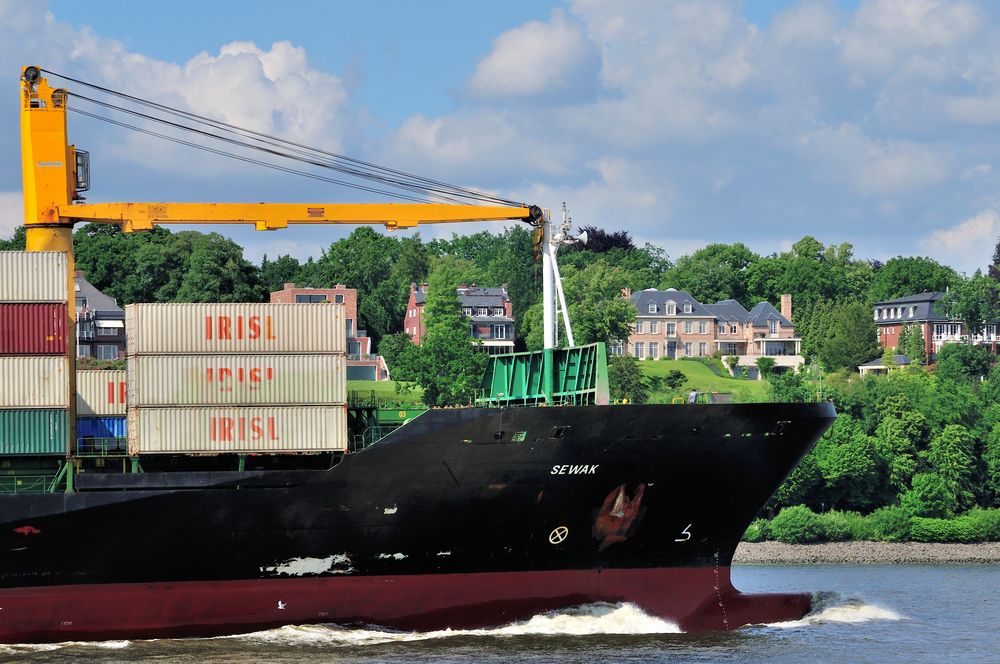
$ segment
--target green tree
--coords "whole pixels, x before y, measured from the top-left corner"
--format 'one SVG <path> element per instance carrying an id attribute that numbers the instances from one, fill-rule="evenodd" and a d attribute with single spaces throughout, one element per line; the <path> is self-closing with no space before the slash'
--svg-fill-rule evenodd
<path id="1" fill-rule="evenodd" d="M 802 460 L 792 471 L 789 476 L 777 490 L 770 504 L 774 509 L 800 504 L 806 504 L 812 507 L 819 507 L 822 500 L 822 492 L 825 482 L 814 453 L 810 452 Z"/>
<path id="2" fill-rule="evenodd" d="M 739 364 L 739 357 L 735 355 L 730 355 L 725 358 L 725 363 L 729 370 L 731 374 L 735 377 L 737 376 L 737 367 Z"/>
<path id="3" fill-rule="evenodd" d="M 877 339 L 877 331 L 868 306 L 860 303 L 849 303 L 838 306 L 830 313 L 831 321 L 829 336 L 818 349 L 819 360 L 829 372 L 842 369 L 856 370 L 856 367 L 878 356 L 880 351 Z"/>
<path id="4" fill-rule="evenodd" d="M 630 403 L 641 404 L 648 402 L 650 388 L 648 378 L 642 373 L 635 358 L 628 355 L 617 355 L 609 358 L 608 365 L 608 371 L 609 387 L 611 398 L 618 400 L 627 399 Z"/>
<path id="5" fill-rule="evenodd" d="M 994 426 L 987 436 L 983 458 L 985 469 L 986 486 L 992 498 L 993 506 L 1000 506 L 1000 426 Z"/>
<path id="6" fill-rule="evenodd" d="M 774 369 L 776 362 L 774 357 L 762 356 L 757 358 L 755 363 L 758 369 L 761 378 L 765 378 L 771 374 Z"/>
<path id="7" fill-rule="evenodd" d="M 418 348 L 412 341 L 410 335 L 404 332 L 399 332 L 382 337 L 377 351 L 384 359 L 394 380 L 401 381 L 410 381 L 415 380 L 411 375 L 415 361 L 409 352 Z"/>
<path id="8" fill-rule="evenodd" d="M 260 302 L 264 300 L 264 291 L 260 281 L 258 268 L 243 257 L 242 247 L 216 233 L 197 236 L 188 263 L 188 268 L 176 293 L 175 302 Z"/>
<path id="9" fill-rule="evenodd" d="M 976 503 L 973 484 L 976 460 L 974 452 L 974 439 L 965 427 L 956 424 L 946 426 L 938 435 L 932 438 L 927 453 L 927 459 L 935 474 L 946 482 L 949 490 L 955 497 L 957 511 L 963 511 L 972 507 Z"/>
<path id="10" fill-rule="evenodd" d="M 990 372 L 992 361 L 992 356 L 988 350 L 982 347 L 963 343 L 950 343 L 944 345 L 937 354 L 938 374 L 943 378 L 958 380 L 978 379 L 986 375 Z"/>
<path id="11" fill-rule="evenodd" d="M 914 366 L 922 364 L 926 362 L 926 346 L 921 325 L 909 325 L 904 328 L 905 332 L 905 340 L 900 342 L 900 350 L 910 359 Z"/>
<path id="12" fill-rule="evenodd" d="M 664 276 L 661 282 L 661 288 L 671 287 L 689 292 L 696 300 L 709 303 L 730 298 L 740 301 L 749 306 L 747 299 L 745 272 L 759 257 L 742 243 L 726 244 L 716 243 L 707 246 L 677 260 L 676 264 Z"/>
<path id="13" fill-rule="evenodd" d="M 919 473 L 913 477 L 912 488 L 901 496 L 900 501 L 901 506 L 914 516 L 936 518 L 947 518 L 953 516 L 955 512 L 955 496 L 948 481 L 934 473 Z"/>
<path id="14" fill-rule="evenodd" d="M 463 318 L 456 290 L 459 280 L 460 269 L 453 260 L 438 260 L 430 275 L 424 311 L 427 332 L 417 353 L 406 352 L 407 364 L 405 369 L 408 376 L 423 387 L 425 404 L 439 406 L 468 404 L 473 400 L 481 384 L 488 355 L 480 351 L 479 342 L 470 337 L 468 321 Z"/>
<path id="15" fill-rule="evenodd" d="M 957 279 L 957 275 L 952 269 L 926 257 L 907 257 L 897 256 L 887 262 L 874 273 L 869 292 L 870 299 L 875 302 L 895 299 L 901 297 L 925 292 L 946 291 Z"/>
<path id="16" fill-rule="evenodd" d="M 0 251 L 21 251 L 25 250 L 26 240 L 26 233 L 24 225 L 16 227 L 10 239 L 6 239 L 0 238 Z"/>
<path id="17" fill-rule="evenodd" d="M 938 309 L 950 318 L 963 321 L 968 335 L 978 335 L 987 323 L 1000 317 L 997 304 L 997 296 L 998 284 L 994 280 L 977 270 L 971 278 L 965 279 L 959 278 L 939 302 Z"/>
<path id="18" fill-rule="evenodd" d="M 896 358 L 896 349 L 890 346 L 886 346 L 883 350 L 881 359 L 882 365 L 890 369 L 894 368 L 897 366 L 895 358 Z"/>
<path id="19" fill-rule="evenodd" d="M 295 283 L 303 269 L 298 260 L 288 255 L 279 256 L 275 261 L 269 261 L 266 255 L 262 259 L 260 271 L 260 281 L 266 293 L 282 290 L 285 283 Z"/>

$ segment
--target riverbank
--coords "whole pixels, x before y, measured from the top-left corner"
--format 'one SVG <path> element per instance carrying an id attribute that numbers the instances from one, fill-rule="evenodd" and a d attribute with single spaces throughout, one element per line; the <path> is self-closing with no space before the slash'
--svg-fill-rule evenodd
<path id="1" fill-rule="evenodd" d="M 968 544 L 950 543 L 884 542 L 857 541 L 794 545 L 771 541 L 755 543 L 740 542 L 733 560 L 733 565 L 816 564 L 972 564 L 1000 563 L 1000 542 L 992 542 Z"/>

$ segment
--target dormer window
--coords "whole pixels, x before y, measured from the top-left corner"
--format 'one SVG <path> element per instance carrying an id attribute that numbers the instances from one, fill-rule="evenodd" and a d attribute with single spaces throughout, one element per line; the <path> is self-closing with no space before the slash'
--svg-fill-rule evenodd
<path id="1" fill-rule="evenodd" d="M 648 313 L 656 313 L 657 311 L 657 305 L 654 303 L 649 303 L 648 308 Z"/>
<path id="2" fill-rule="evenodd" d="M 484 316 L 484 317 L 489 315 L 489 312 L 487 307 L 481 307 L 477 309 L 477 315 L 480 316 Z"/>
<path id="3" fill-rule="evenodd" d="M 915 315 L 917 307 L 915 306 L 911 306 L 909 312 L 909 318 L 913 318 Z"/>
<path id="4" fill-rule="evenodd" d="M 667 315 L 676 315 L 676 304 L 673 302 L 667 302 L 665 305 L 665 311 Z"/>
<path id="5" fill-rule="evenodd" d="M 463 314 L 466 316 L 472 316 L 472 308 L 470 307 L 466 307 L 464 308 L 463 309 Z"/>
<path id="6" fill-rule="evenodd" d="M 683 306 L 683 310 L 685 314 L 693 312 L 692 311 L 692 305 L 689 303 L 685 303 Z"/>
<path id="7" fill-rule="evenodd" d="M 505 315 L 505 311 L 503 307 L 498 307 L 494 308 L 494 316 L 499 317 L 501 317 Z"/>

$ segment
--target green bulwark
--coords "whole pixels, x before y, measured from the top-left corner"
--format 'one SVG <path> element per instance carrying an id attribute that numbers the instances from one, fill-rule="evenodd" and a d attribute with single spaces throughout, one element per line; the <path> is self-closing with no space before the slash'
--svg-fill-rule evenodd
<path id="1" fill-rule="evenodd" d="M 584 346 L 490 356 L 482 385 L 482 397 L 477 400 L 477 405 L 605 405 L 609 403 L 609 390 L 606 347 L 603 342 Z"/>

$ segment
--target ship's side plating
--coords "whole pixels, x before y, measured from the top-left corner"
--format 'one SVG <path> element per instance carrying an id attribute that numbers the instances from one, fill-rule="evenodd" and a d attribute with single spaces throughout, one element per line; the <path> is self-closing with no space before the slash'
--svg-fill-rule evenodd
<path id="1" fill-rule="evenodd" d="M 755 404 L 751 405 L 639 406 L 431 410 L 364 452 L 348 456 L 332 470 L 228 474 L 174 473 L 80 477 L 83 492 L 0 497 L 0 640 L 87 638 L 87 608 L 109 593 L 155 599 L 162 610 L 118 634 L 217 633 L 290 622 L 357 621 L 424 627 L 498 622 L 582 601 L 635 601 L 648 610 L 690 626 L 736 627 L 741 615 L 718 614 L 724 591 L 733 603 L 740 599 L 728 583 L 728 566 L 740 535 L 766 499 L 834 419 L 830 404 Z M 243 598 L 224 626 L 200 610 L 184 612 L 175 602 L 190 604 L 209 587 L 216 603 L 229 593 Z M 29 616 L 51 594 L 63 596 L 62 609 Z M 720 624 L 702 624 L 708 614 Z"/>

